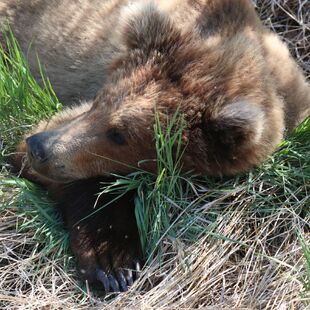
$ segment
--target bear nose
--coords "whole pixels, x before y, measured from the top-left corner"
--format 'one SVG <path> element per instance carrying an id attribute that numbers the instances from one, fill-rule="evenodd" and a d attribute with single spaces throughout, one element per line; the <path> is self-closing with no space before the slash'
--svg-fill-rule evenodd
<path id="1" fill-rule="evenodd" d="M 44 146 L 41 135 L 40 134 L 36 134 L 26 139 L 27 148 L 28 150 L 28 155 L 32 157 L 31 158 L 39 163 L 43 163 L 47 160 L 46 151 L 44 148 Z"/>

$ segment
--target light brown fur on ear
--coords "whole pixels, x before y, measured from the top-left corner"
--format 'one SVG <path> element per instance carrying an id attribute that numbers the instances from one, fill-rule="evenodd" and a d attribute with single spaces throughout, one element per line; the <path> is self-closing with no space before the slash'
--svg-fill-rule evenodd
<path id="1" fill-rule="evenodd" d="M 235 128 L 239 130 L 239 141 L 235 141 L 238 148 L 244 147 L 243 142 L 246 142 L 246 148 L 259 143 L 262 137 L 265 123 L 265 114 L 262 108 L 254 104 L 249 103 L 245 101 L 239 101 L 234 103 L 229 104 L 226 106 L 210 119 L 211 122 L 215 123 L 230 135 L 232 139 L 234 139 L 233 135 L 235 132 L 231 129 Z"/>
<path id="2" fill-rule="evenodd" d="M 203 138 L 206 142 L 206 162 L 203 169 L 206 169 L 206 174 L 218 176 L 221 175 L 233 175 L 247 170 L 256 165 L 256 163 L 262 161 L 281 140 L 283 136 L 284 123 L 283 122 L 283 114 L 280 105 L 272 110 L 273 117 L 266 115 L 267 111 L 260 105 L 243 100 L 240 100 L 232 103 L 228 103 L 225 107 L 211 115 L 206 115 L 202 129 L 203 133 Z"/>

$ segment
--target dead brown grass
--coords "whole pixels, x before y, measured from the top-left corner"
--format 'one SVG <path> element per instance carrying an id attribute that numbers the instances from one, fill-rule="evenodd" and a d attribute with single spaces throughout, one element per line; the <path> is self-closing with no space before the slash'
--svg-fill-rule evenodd
<path id="1" fill-rule="evenodd" d="M 310 2 L 307 0 L 253 0 L 256 5 L 259 14 L 267 27 L 278 33 L 288 45 L 292 54 L 298 62 L 309 78 L 310 74 Z"/>
<path id="2" fill-rule="evenodd" d="M 38 250 L 34 255 L 32 249 L 36 244 L 31 233 L 16 231 L 16 223 L 19 219 L 17 214 L 11 207 L 0 217 L 0 309 L 175 309 L 188 309 L 192 308 L 209 309 L 310 309 L 305 303 L 310 301 L 310 297 L 308 293 L 300 294 L 303 290 L 301 277 L 305 272 L 304 254 L 296 234 L 296 227 L 307 231 L 307 222 L 294 211 L 309 205 L 309 197 L 296 197 L 293 210 L 284 202 L 280 211 L 263 217 L 252 212 L 251 205 L 255 198 L 255 194 L 249 195 L 245 185 L 241 184 L 236 190 L 220 195 L 211 203 L 199 207 L 204 215 L 212 209 L 225 209 L 206 232 L 205 236 L 194 244 L 188 244 L 177 238 L 163 240 L 162 249 L 165 254 L 163 262 L 153 261 L 130 291 L 108 301 L 95 297 L 92 293 L 86 294 L 80 289 L 74 277 L 74 268 L 65 267 L 63 258 L 51 260 Z M 279 34 L 288 44 L 292 53 L 309 78 L 310 76 L 310 0 L 256 0 L 257 10 L 266 24 Z M 17 193 L 0 186 L 0 204 L 5 202 L 14 205 L 17 199 Z M 37 267 L 43 260 L 46 267 L 38 272 Z M 267 189 L 269 195 L 276 195 L 273 186 Z M 310 235 L 305 233 L 304 238 L 310 242 Z M 253 187 L 261 188 L 254 180 Z"/>

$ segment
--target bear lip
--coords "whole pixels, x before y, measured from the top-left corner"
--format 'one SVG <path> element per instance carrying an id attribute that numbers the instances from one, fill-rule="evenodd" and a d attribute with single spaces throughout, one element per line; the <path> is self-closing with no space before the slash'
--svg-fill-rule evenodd
<path id="1" fill-rule="evenodd" d="M 37 165 L 35 161 L 27 154 L 27 160 L 32 170 L 37 174 L 43 179 L 47 181 L 50 181 L 56 183 L 69 183 L 75 180 L 66 176 L 63 176 L 57 175 L 57 177 L 54 175 L 49 174 L 48 172 L 50 169 L 49 165 L 46 164 L 47 160 L 44 165 L 44 166 L 41 164 Z"/>

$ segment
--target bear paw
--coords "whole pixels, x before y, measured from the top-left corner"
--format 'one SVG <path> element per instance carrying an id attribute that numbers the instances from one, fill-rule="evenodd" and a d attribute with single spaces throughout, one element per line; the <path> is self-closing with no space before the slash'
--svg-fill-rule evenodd
<path id="1" fill-rule="evenodd" d="M 140 271 L 142 253 L 138 229 L 135 216 L 135 209 L 134 202 L 135 192 L 128 192 L 119 197 L 111 194 L 97 195 L 101 190 L 102 182 L 107 182 L 107 179 L 97 178 L 74 182 L 66 186 L 58 185 L 54 187 L 49 186 L 49 193 L 57 199 L 59 207 L 63 214 L 66 225 L 69 230 L 71 248 L 76 259 L 77 263 L 78 271 L 82 279 L 95 286 L 104 289 L 105 292 L 113 292 L 126 291 L 132 284 L 138 276 Z"/>
<path id="2" fill-rule="evenodd" d="M 127 290 L 139 276 L 141 269 L 141 255 L 139 239 L 137 234 L 132 233 L 132 231 L 122 231 L 119 229 L 114 229 L 112 224 L 108 226 L 108 229 L 104 229 L 105 225 L 97 227 L 96 231 L 82 224 L 75 227 L 71 230 L 71 246 L 76 258 L 78 272 L 82 280 L 86 281 L 94 287 L 103 289 L 105 293 L 114 292 L 123 292 Z"/>

